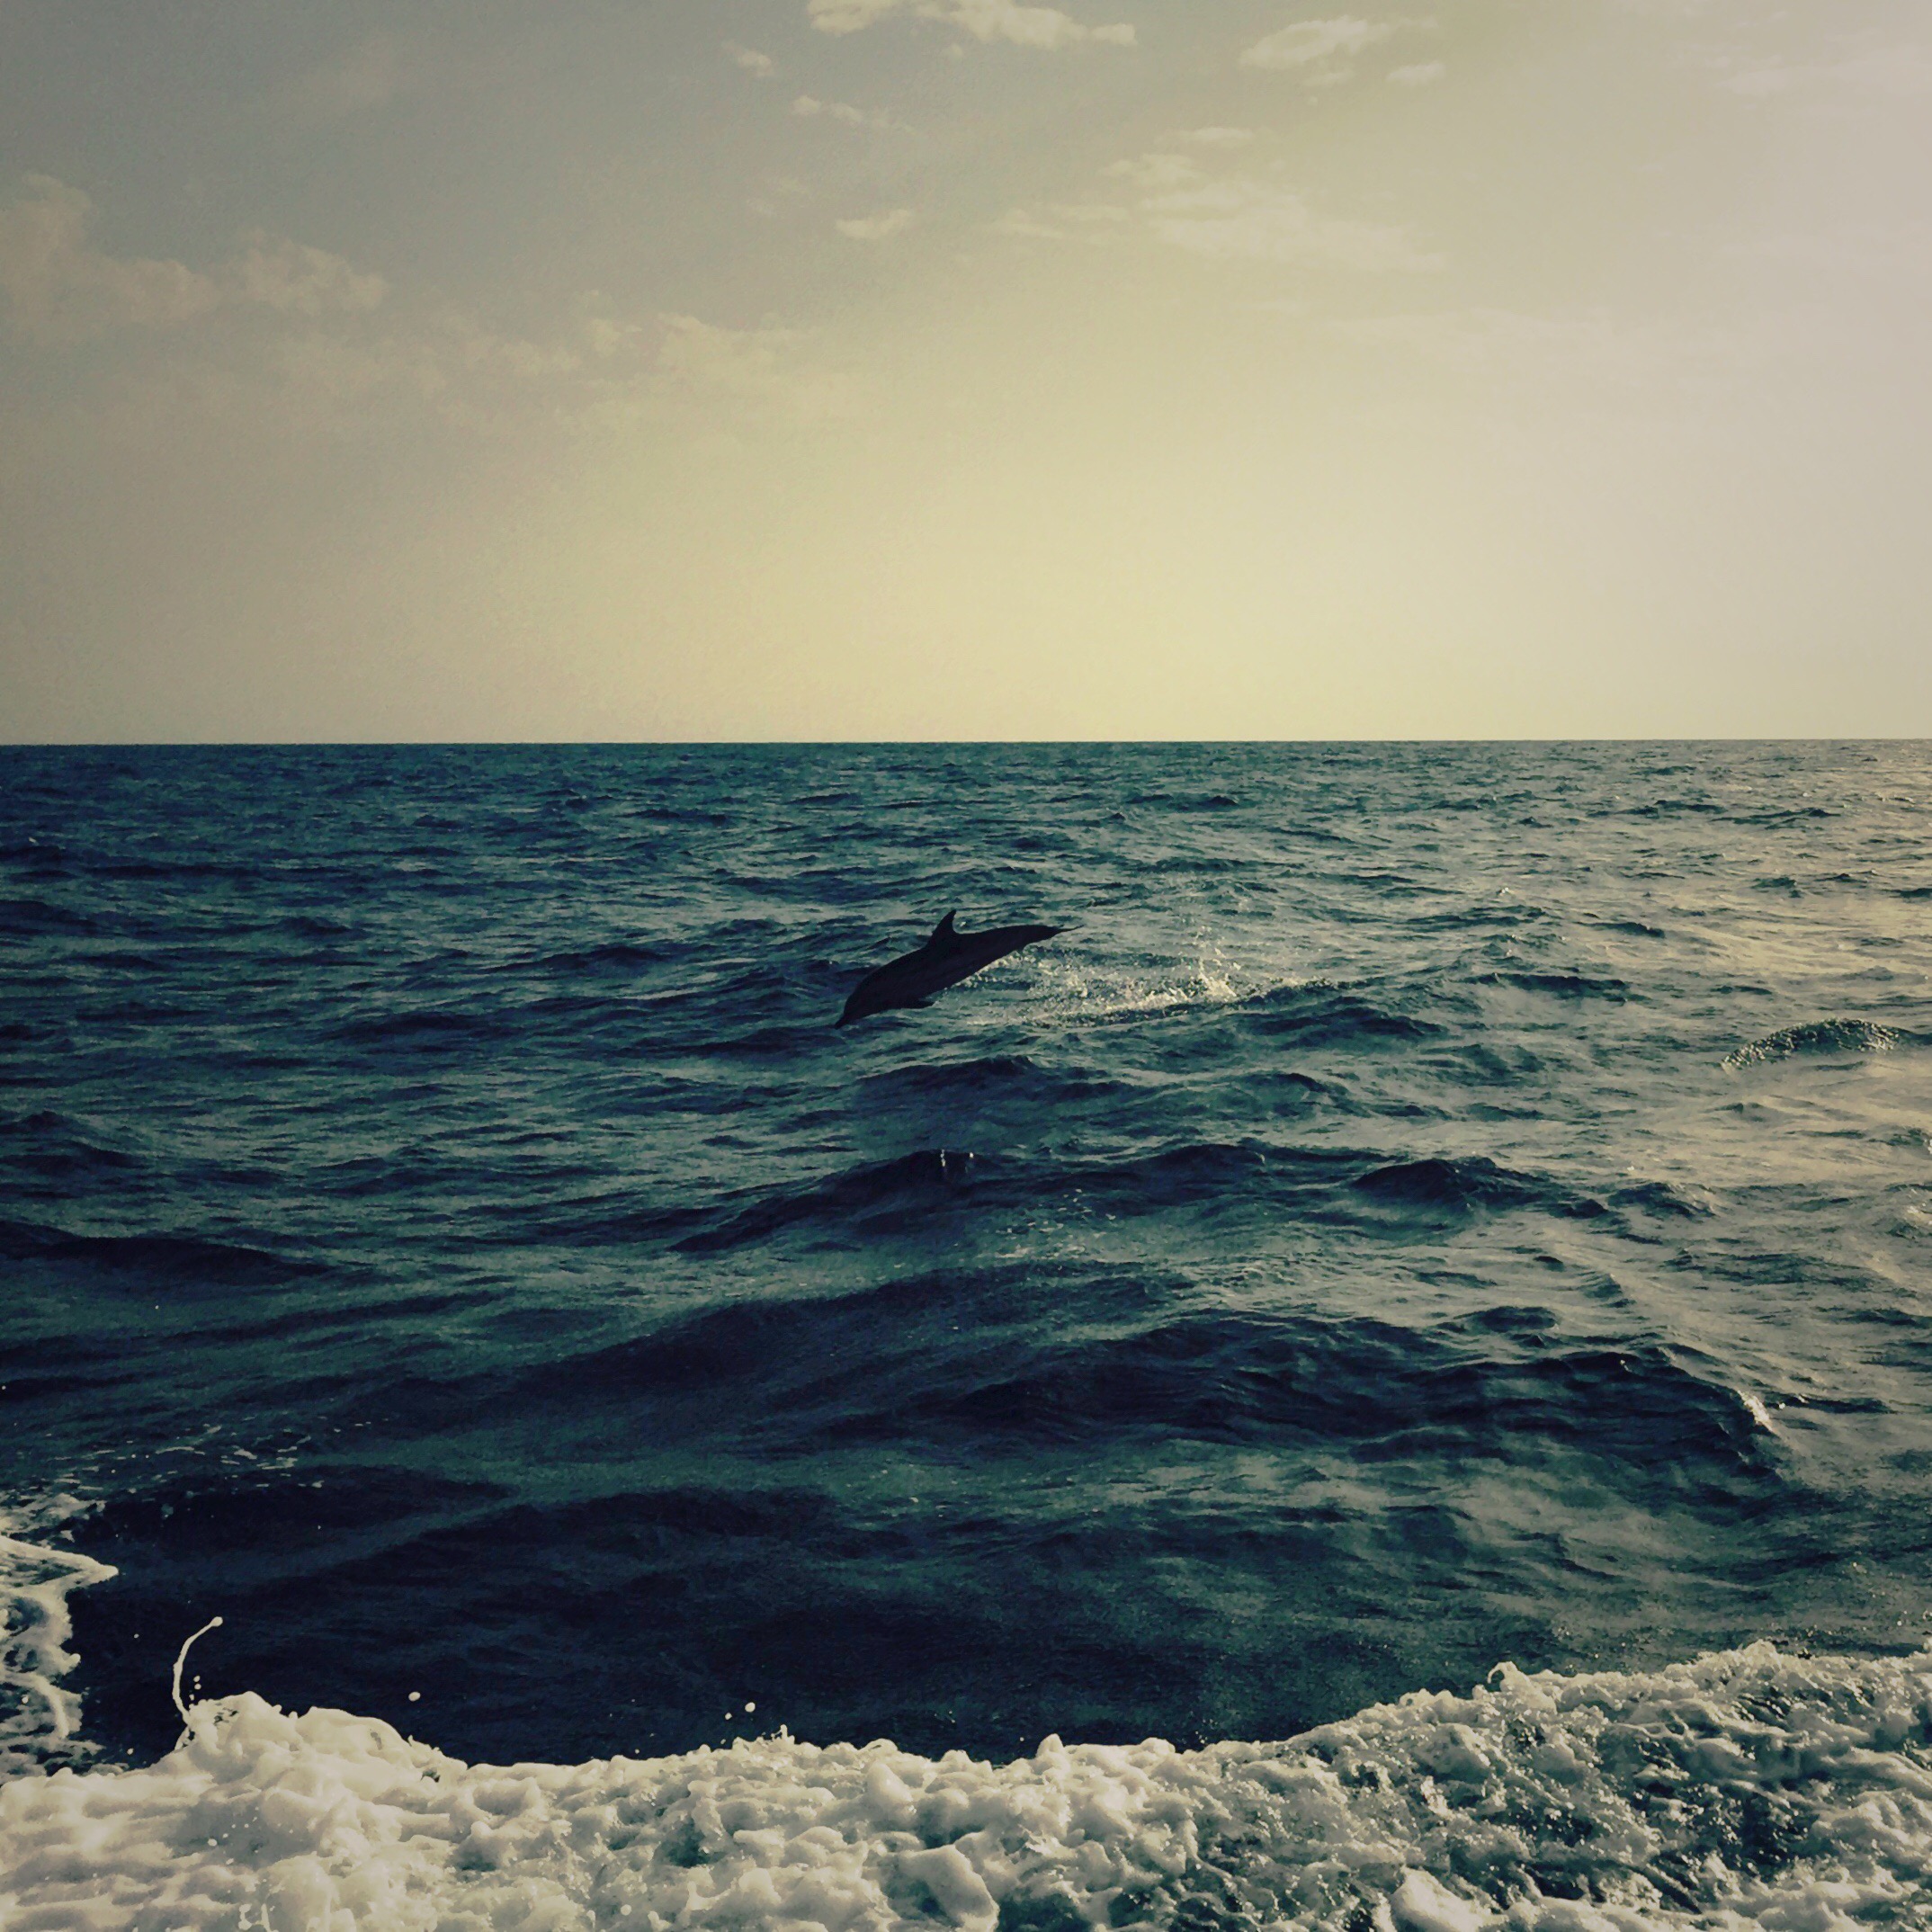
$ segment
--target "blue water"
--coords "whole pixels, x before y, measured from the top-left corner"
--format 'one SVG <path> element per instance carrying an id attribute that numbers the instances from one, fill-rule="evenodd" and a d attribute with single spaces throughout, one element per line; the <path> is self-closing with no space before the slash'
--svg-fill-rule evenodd
<path id="1" fill-rule="evenodd" d="M 167 1669 L 191 1629 L 206 1686 L 380 1715 L 469 1758 L 667 1753 L 722 1738 L 746 1706 L 797 1735 L 1009 1758 L 1051 1731 L 1090 1740 L 1283 1737 L 1418 1686 L 1467 1686 L 1494 1665 L 1641 1668 L 1763 1636 L 1850 1653 L 1910 1650 L 1932 1628 L 1932 754 L 1907 745 L 0 750 L 0 1505 L 119 1571 L 72 1598 L 86 1739 L 111 1759 L 145 1759 L 175 1737 Z M 1038 920 L 1071 928 L 913 1012 L 833 1028 L 849 987 L 957 907 L 964 927 Z"/>

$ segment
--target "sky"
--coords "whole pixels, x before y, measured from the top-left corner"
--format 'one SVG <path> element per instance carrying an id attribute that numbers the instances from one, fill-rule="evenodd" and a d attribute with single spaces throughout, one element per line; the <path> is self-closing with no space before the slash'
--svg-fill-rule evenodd
<path id="1" fill-rule="evenodd" d="M 0 0 L 0 738 L 8 741 L 1932 737 L 1932 0 L 1069 0 L 1065 10 L 1012 0 Z"/>

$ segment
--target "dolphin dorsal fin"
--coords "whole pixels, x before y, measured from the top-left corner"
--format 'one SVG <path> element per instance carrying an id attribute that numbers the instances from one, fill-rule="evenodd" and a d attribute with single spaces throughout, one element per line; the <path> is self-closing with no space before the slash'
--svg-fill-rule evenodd
<path id="1" fill-rule="evenodd" d="M 956 910 L 947 914 L 935 928 L 927 943 L 928 945 L 944 943 L 955 937 L 954 925 L 957 916 Z"/>

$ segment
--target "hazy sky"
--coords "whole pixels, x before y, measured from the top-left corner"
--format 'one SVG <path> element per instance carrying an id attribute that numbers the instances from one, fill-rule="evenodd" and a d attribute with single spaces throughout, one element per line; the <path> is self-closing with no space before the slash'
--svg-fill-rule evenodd
<path id="1" fill-rule="evenodd" d="M 1067 12 L 1006 0 L 0 0 L 0 736 L 9 739 L 1932 735 L 1932 0 L 1069 0 Z"/>

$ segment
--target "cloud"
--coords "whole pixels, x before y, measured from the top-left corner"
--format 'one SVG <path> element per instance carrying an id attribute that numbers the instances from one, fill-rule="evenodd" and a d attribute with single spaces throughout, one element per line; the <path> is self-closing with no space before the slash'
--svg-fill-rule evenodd
<path id="1" fill-rule="evenodd" d="M 743 70 L 761 78 L 772 76 L 776 71 L 776 63 L 763 52 L 730 41 L 723 42 L 721 49 L 725 57 Z"/>
<path id="2" fill-rule="evenodd" d="M 697 409 L 713 421 L 798 425 L 845 411 L 852 383 L 812 354 L 807 337 L 775 326 L 738 331 L 678 313 L 639 320 L 610 313 L 604 298 L 587 295 L 555 329 L 506 334 L 479 314 L 449 305 L 398 300 L 387 280 L 322 248 L 256 231 L 212 268 L 107 254 L 90 239 L 95 210 L 84 192 L 48 176 L 31 176 L 0 212 L 0 317 L 28 339 L 56 347 L 121 335 L 121 351 L 60 407 L 85 409 L 103 434 L 154 435 L 192 417 L 275 436 L 363 437 L 427 421 L 474 434 L 540 424 L 571 434 L 615 429 Z M 839 226 L 858 239 L 881 239 L 912 222 L 908 209 Z"/>
<path id="3" fill-rule="evenodd" d="M 382 304 L 389 288 L 381 275 L 357 271 L 344 258 L 315 247 L 257 234 L 230 267 L 225 282 L 239 299 L 285 314 L 315 316 L 328 312 L 365 313 Z"/>
<path id="4" fill-rule="evenodd" d="M 1158 151 L 1113 162 L 1102 172 L 1140 191 L 1137 212 L 1149 232 L 1164 243 L 1213 260 L 1250 260 L 1338 266 L 1375 273 L 1433 271 L 1445 265 L 1442 256 L 1420 251 L 1402 227 L 1319 216 L 1303 196 L 1278 183 L 1244 174 L 1214 177 L 1201 158 L 1169 151 Z M 1030 210 L 1015 210 L 994 226 L 998 232 L 1060 240 L 1067 210 L 1056 210 L 1057 223 Z M 1239 143 L 1212 141 L 1209 149 L 1238 148 Z"/>
<path id="5" fill-rule="evenodd" d="M 680 396 L 701 402 L 725 403 L 738 414 L 809 425 L 846 413 L 852 401 L 852 385 L 845 376 L 813 365 L 809 357 L 809 339 L 801 332 L 774 327 L 734 331 L 687 314 L 665 314 L 658 318 L 662 335 L 649 383 L 656 397 Z"/>
<path id="6" fill-rule="evenodd" d="M 113 257 L 94 247 L 87 238 L 94 205 L 85 192 L 46 175 L 30 175 L 23 193 L 0 211 L 0 288 L 16 331 L 46 343 L 77 342 L 127 328 L 176 327 L 219 307 L 224 292 L 214 280 L 174 261 Z"/>
<path id="7" fill-rule="evenodd" d="M 1334 219 L 1316 213 L 1302 195 L 1277 185 L 1243 176 L 1148 199 L 1142 204 L 1155 234 L 1165 242 L 1214 261 L 1251 260 L 1309 265 L 1330 265 L 1373 273 L 1436 271 L 1445 265 L 1443 257 L 1418 250 L 1402 227 Z"/>
<path id="8" fill-rule="evenodd" d="M 990 232 L 1007 237 L 1044 241 L 1080 240 L 1089 243 L 1103 243 L 1121 226 L 1132 219 L 1130 209 L 1109 203 L 1056 204 L 1044 211 L 1015 208 L 989 225 Z"/>
<path id="9" fill-rule="evenodd" d="M 900 207 L 869 217 L 836 220 L 835 226 L 840 234 L 851 239 L 865 242 L 881 241 L 899 234 L 913 224 L 916 218 L 914 210 Z"/>
<path id="10" fill-rule="evenodd" d="M 407 70 L 400 47 L 390 34 L 371 33 L 344 56 L 309 71 L 279 93 L 278 106 L 306 120 L 326 121 L 344 120 L 381 107 L 416 86 L 416 79 Z"/>
<path id="11" fill-rule="evenodd" d="M 1157 152 L 1111 163 L 1105 171 L 1110 178 L 1124 180 L 1147 192 L 1171 190 L 1202 182 L 1207 177 L 1200 164 L 1191 157 L 1169 152 Z"/>
<path id="12" fill-rule="evenodd" d="M 821 101 L 810 95 L 800 94 L 792 104 L 792 113 L 800 118 L 827 118 L 854 128 L 867 128 L 882 131 L 893 130 L 900 125 L 885 111 L 866 111 L 844 103 Z"/>
<path id="13" fill-rule="evenodd" d="M 1391 70 L 1387 76 L 1390 83 L 1400 86 L 1418 88 L 1434 85 L 1444 78 L 1447 71 L 1445 64 L 1441 60 L 1404 66 Z"/>
<path id="14" fill-rule="evenodd" d="M 1055 8 L 1018 4 L 1018 0 L 809 0 L 809 12 L 812 25 L 826 33 L 845 34 L 862 31 L 890 16 L 903 13 L 958 27 L 982 42 L 1002 41 L 1048 50 L 1084 42 L 1128 46 L 1136 45 L 1136 30 L 1127 23 L 1088 27 Z"/>
<path id="15" fill-rule="evenodd" d="M 85 192 L 48 176 L 28 176 L 24 192 L 0 211 L 0 289 L 16 331 L 47 344 L 76 343 L 126 330 L 174 330 L 223 310 L 264 309 L 283 316 L 316 317 L 327 313 L 366 313 L 381 305 L 389 291 L 385 281 L 325 250 L 259 233 L 246 237 L 240 252 L 211 273 L 176 261 L 112 256 L 91 244 L 94 203 Z"/>
<path id="16" fill-rule="evenodd" d="M 1369 47 L 1391 37 L 1396 30 L 1391 25 L 1346 16 L 1295 22 L 1248 47 L 1239 57 L 1239 64 L 1245 67 L 1297 74 L 1310 86 L 1336 85 L 1348 78 L 1355 58 Z"/>
<path id="17" fill-rule="evenodd" d="M 1193 145 L 1216 149 L 1226 149 L 1248 145 L 1257 138 L 1255 130 L 1237 127 L 1208 126 L 1195 129 L 1174 137 Z"/>

